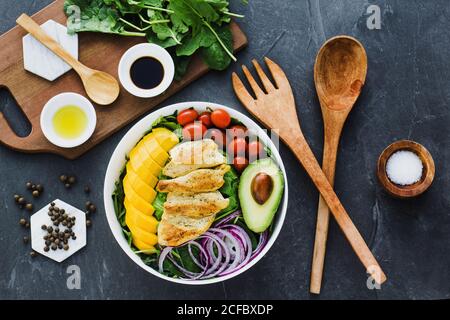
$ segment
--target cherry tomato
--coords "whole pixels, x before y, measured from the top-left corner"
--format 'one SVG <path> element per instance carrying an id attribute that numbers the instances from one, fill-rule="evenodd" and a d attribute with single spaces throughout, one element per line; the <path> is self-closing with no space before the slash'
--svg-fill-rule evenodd
<path id="1" fill-rule="evenodd" d="M 227 135 L 231 138 L 229 139 L 240 138 L 245 138 L 247 135 L 247 129 L 245 126 L 241 125 L 233 125 L 231 128 L 227 129 Z"/>
<path id="2" fill-rule="evenodd" d="M 182 111 L 177 115 L 177 119 L 178 123 L 184 127 L 185 126 L 190 123 L 194 122 L 198 117 L 198 112 L 194 109 L 190 108 L 192 109 L 187 109 Z"/>
<path id="3" fill-rule="evenodd" d="M 206 131 L 204 135 L 204 139 L 210 139 L 214 140 L 219 147 L 219 149 L 223 149 L 223 148 L 225 144 L 225 134 L 220 129 L 212 128 Z"/>
<path id="4" fill-rule="evenodd" d="M 247 149 L 247 143 L 245 139 L 243 138 L 235 138 L 229 143 L 228 148 L 228 153 L 229 153 L 233 156 L 245 156 Z"/>
<path id="5" fill-rule="evenodd" d="M 212 112 L 205 112 L 201 113 L 199 117 L 198 116 L 198 121 L 199 121 L 208 128 L 210 128 L 212 126 L 211 113 Z"/>
<path id="6" fill-rule="evenodd" d="M 254 141 L 249 142 L 248 147 L 248 157 L 250 162 L 252 162 L 265 156 L 265 152 L 264 147 L 262 143 L 256 140 Z"/>
<path id="7" fill-rule="evenodd" d="M 183 138 L 186 140 L 198 140 L 202 139 L 203 136 L 207 129 L 202 123 L 198 122 L 194 122 L 186 125 L 183 129 Z"/>
<path id="8" fill-rule="evenodd" d="M 234 167 L 238 172 L 242 172 L 248 165 L 249 164 L 248 160 L 244 157 L 235 157 L 233 161 L 233 165 Z"/>
<path id="9" fill-rule="evenodd" d="M 221 129 L 225 129 L 229 126 L 231 122 L 231 118 L 227 111 L 226 111 L 222 109 L 217 109 L 211 113 L 211 119 L 213 124 L 217 127 Z"/>

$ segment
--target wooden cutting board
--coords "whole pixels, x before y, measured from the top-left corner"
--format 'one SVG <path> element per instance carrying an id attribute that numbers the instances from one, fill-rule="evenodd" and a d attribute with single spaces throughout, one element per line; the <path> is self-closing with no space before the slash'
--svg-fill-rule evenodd
<path id="1" fill-rule="evenodd" d="M 75 159 L 126 125 L 157 106 L 166 99 L 206 73 L 208 69 L 198 56 L 194 58 L 184 78 L 174 82 L 165 94 L 151 99 L 144 99 L 133 97 L 122 88 L 119 98 L 113 105 L 104 107 L 95 105 L 98 119 L 96 131 L 89 141 L 77 148 L 67 149 L 60 148 L 49 143 L 44 136 L 40 127 L 40 113 L 46 102 L 54 96 L 60 93 L 69 91 L 79 93 L 86 96 L 80 80 L 73 70 L 52 82 L 46 80 L 24 70 L 23 61 L 22 38 L 27 33 L 20 27 L 16 26 L 0 37 L 0 87 L 5 87 L 9 90 L 26 117 L 30 121 L 32 128 L 30 135 L 26 137 L 20 137 L 16 135 L 0 111 L 0 142 L 5 145 L 15 150 L 30 153 L 48 152 L 58 154 L 69 159 Z M 95 33 L 81 33 L 79 37 L 79 60 L 90 67 L 108 72 L 118 78 L 117 69 L 120 58 L 127 49 L 136 44 L 145 41 L 141 38 L 125 37 Z M 50 19 L 65 25 L 66 19 L 63 9 L 64 0 L 57 0 L 32 17 L 40 24 Z M 231 25 L 234 41 L 234 50 L 238 51 L 247 45 L 247 38 L 234 21 Z"/>

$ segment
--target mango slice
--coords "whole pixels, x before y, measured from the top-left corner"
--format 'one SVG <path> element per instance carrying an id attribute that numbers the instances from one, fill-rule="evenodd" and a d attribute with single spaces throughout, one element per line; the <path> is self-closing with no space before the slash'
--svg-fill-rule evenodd
<path id="1" fill-rule="evenodd" d="M 132 233 L 132 236 L 133 240 L 137 240 L 148 245 L 148 246 L 152 246 L 158 243 L 157 235 L 156 234 L 145 231 L 140 228 L 133 225 L 134 224 L 127 225 Z"/>
<path id="2" fill-rule="evenodd" d="M 134 237 L 132 237 L 132 241 L 135 246 L 141 251 L 144 251 L 143 254 L 148 254 L 148 255 L 156 253 L 156 251 L 155 247 L 146 243 L 141 241 L 142 240 L 137 239 Z"/>
<path id="3" fill-rule="evenodd" d="M 146 184 L 139 179 L 135 179 L 132 183 L 130 180 L 130 176 L 127 174 L 124 179 L 124 181 L 127 180 L 127 185 L 131 186 L 131 187 L 141 198 L 147 202 L 152 203 L 156 197 L 157 193 L 156 192 L 153 188 L 151 188 Z M 126 195 L 126 191 L 125 189 L 125 193 Z"/>
<path id="4" fill-rule="evenodd" d="M 130 161 L 132 164 L 133 168 L 139 169 L 141 166 L 145 166 L 150 172 L 153 176 L 158 177 L 162 169 L 162 167 L 155 162 L 151 157 L 149 157 L 145 150 L 139 146 L 136 146 L 130 153 L 129 158 L 130 156 Z"/>
<path id="5" fill-rule="evenodd" d="M 152 188 L 156 188 L 155 187 L 158 182 L 158 179 L 154 176 L 151 173 L 145 166 L 140 166 L 139 170 L 135 170 L 132 166 L 131 162 L 128 162 L 126 166 L 127 174 L 129 177 L 130 183 L 134 184 L 133 183 L 135 179 L 139 179 L 144 183 L 145 183 Z"/>
<path id="6" fill-rule="evenodd" d="M 146 215 L 150 216 L 154 213 L 154 209 L 150 202 L 151 201 L 146 201 L 139 196 L 129 183 L 127 177 L 123 180 L 124 191 L 125 193 L 125 198 L 137 209 Z"/>
<path id="7" fill-rule="evenodd" d="M 153 133 L 155 138 L 163 149 L 168 152 L 170 150 L 176 145 L 180 142 L 179 141 L 178 136 L 171 131 L 165 128 L 156 128 L 152 130 L 152 135 Z"/>
<path id="8" fill-rule="evenodd" d="M 141 147 L 145 147 L 144 148 L 149 156 L 157 163 L 162 167 L 165 165 L 169 157 L 169 155 L 159 144 L 155 138 L 154 139 L 150 133 L 149 135 L 144 138 L 140 143 L 142 144 Z"/>
<path id="9" fill-rule="evenodd" d="M 141 212 L 137 209 L 130 203 L 128 199 L 125 199 L 124 203 L 126 210 L 126 222 L 131 224 L 151 233 L 156 233 L 157 231 L 158 221 L 152 216 L 148 216 Z"/>

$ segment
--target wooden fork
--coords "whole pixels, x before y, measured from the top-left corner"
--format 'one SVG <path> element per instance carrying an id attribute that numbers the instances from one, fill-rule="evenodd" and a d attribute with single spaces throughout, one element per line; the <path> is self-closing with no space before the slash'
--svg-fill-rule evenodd
<path id="1" fill-rule="evenodd" d="M 278 130 L 279 137 L 292 151 L 305 169 L 320 192 L 350 244 L 367 271 L 377 283 L 381 284 L 386 281 L 386 276 L 344 208 L 322 170 L 307 142 L 301 130 L 297 114 L 294 96 L 289 82 L 283 70 L 275 63 L 266 57 L 265 61 L 276 85 L 273 85 L 257 61 L 252 61 L 258 75 L 265 90 L 261 89 L 246 66 L 241 67 L 251 87 L 256 98 L 249 93 L 235 72 L 232 76 L 233 88 L 238 98 L 248 111 L 268 128 Z"/>

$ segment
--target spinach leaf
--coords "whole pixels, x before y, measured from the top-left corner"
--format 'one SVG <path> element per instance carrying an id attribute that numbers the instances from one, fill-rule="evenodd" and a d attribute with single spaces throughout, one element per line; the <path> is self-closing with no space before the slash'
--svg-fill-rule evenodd
<path id="1" fill-rule="evenodd" d="M 186 56 L 179 56 L 181 57 L 176 56 L 174 57 L 175 67 L 176 65 L 175 74 L 175 80 L 177 80 L 177 81 L 181 80 L 184 74 L 186 74 L 191 58 L 192 57 Z"/>
<path id="2" fill-rule="evenodd" d="M 201 53 L 204 60 L 211 69 L 216 70 L 223 70 L 227 68 L 231 62 L 231 58 L 217 40 L 211 45 L 202 49 Z M 225 46 L 231 51 L 233 47 L 233 41 L 231 32 L 228 27 L 222 27 L 217 33 L 220 38 Z"/>
<path id="3" fill-rule="evenodd" d="M 144 37 L 146 33 L 126 31 L 126 25 L 120 19 L 118 11 L 101 0 L 66 0 L 64 6 L 65 13 L 68 17 L 67 24 L 68 33 L 73 34 L 77 32 L 92 31 L 97 32 L 117 34 L 125 36 L 139 36 Z"/>
<path id="4" fill-rule="evenodd" d="M 240 205 L 239 204 L 238 194 L 239 178 L 235 170 L 232 169 L 224 175 L 224 184 L 219 191 L 224 195 L 224 197 L 229 199 L 229 203 L 228 207 L 224 209 L 217 214 L 216 221 L 222 219 L 232 213 L 239 209 Z"/>
<path id="5" fill-rule="evenodd" d="M 183 44 L 177 47 L 176 52 L 177 56 L 190 56 L 194 54 L 199 48 L 204 47 L 209 47 L 213 45 L 216 41 L 214 36 L 208 28 L 202 26 L 198 33 L 192 34 L 188 37 L 183 40 Z"/>

